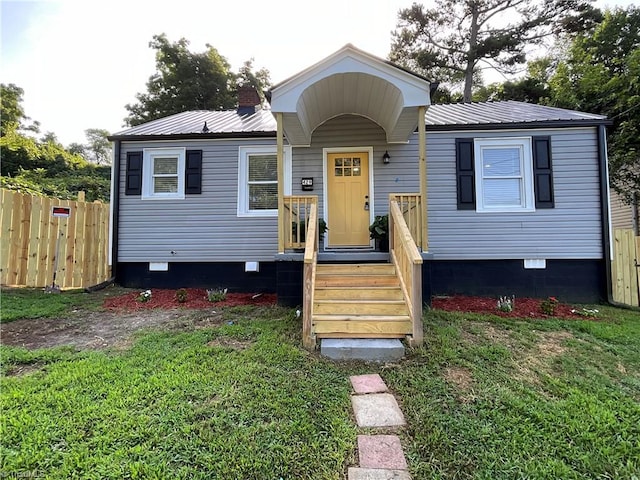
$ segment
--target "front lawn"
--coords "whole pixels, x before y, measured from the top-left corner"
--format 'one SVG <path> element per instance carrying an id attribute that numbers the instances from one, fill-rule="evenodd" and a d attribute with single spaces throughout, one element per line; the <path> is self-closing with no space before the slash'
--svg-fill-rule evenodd
<path id="1" fill-rule="evenodd" d="M 293 311 L 272 306 L 224 308 L 214 325 L 187 321 L 138 333 L 130 342 L 101 350 L 78 350 L 62 347 L 34 350 L 2 346 L 0 470 L 3 474 L 42 475 L 54 479 L 73 478 L 344 479 L 347 467 L 357 464 L 356 436 L 359 432 L 352 418 L 348 377 L 353 374 L 379 373 L 398 399 L 409 425 L 399 432 L 413 479 L 535 479 L 632 478 L 640 476 L 640 313 L 601 306 L 599 319 L 521 319 L 433 310 L 425 313 L 425 347 L 410 351 L 401 364 L 385 366 L 330 362 L 301 348 L 300 323 Z M 86 307 L 69 305 L 69 311 Z"/>
<path id="2" fill-rule="evenodd" d="M 9 375 L 2 378 L 1 472 L 23 474 L 30 472 L 56 479 L 80 478 L 253 479 L 340 479 L 346 462 L 354 455 L 356 432 L 350 416 L 349 382 L 341 369 L 300 349 L 291 333 L 297 328 L 290 311 L 274 307 L 259 309 L 238 307 L 228 311 L 225 322 L 220 327 L 184 332 L 158 332 L 141 335 L 129 350 L 75 352 L 64 348 L 33 351 L 3 347 L 3 367 Z"/>

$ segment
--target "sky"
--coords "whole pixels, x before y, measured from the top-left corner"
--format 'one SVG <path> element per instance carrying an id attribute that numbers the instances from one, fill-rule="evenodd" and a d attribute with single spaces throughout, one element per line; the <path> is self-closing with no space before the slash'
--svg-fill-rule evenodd
<path id="1" fill-rule="evenodd" d="M 209 43 L 229 61 L 235 73 L 246 60 L 253 59 L 254 69 L 266 68 L 275 84 L 316 63 L 348 43 L 384 59 L 389 53 L 392 32 L 396 26 L 398 10 L 411 6 L 413 0 L 238 0 L 233 1 L 215 0 L 109 0 L 0 0 L 0 82 L 16 84 L 24 90 L 23 105 L 26 115 L 40 122 L 42 133 L 53 132 L 62 144 L 86 143 L 84 131 L 89 128 L 102 128 L 114 133 L 125 128 L 123 119 L 127 116 L 126 104 L 135 102 L 135 94 L 146 91 L 146 82 L 155 71 L 155 51 L 148 47 L 153 35 L 165 32 L 170 42 L 186 37 L 192 51 L 203 52 Z M 596 0 L 598 7 L 632 5 L 634 0 Z"/>

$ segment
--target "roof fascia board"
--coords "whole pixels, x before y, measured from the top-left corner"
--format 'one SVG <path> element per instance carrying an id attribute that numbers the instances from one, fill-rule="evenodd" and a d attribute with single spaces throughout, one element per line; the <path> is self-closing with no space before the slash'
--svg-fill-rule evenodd
<path id="1" fill-rule="evenodd" d="M 243 139 L 276 137 L 276 131 L 257 131 L 253 132 L 238 132 L 222 133 L 206 134 L 196 133 L 188 134 L 144 135 L 115 135 L 106 137 L 110 141 L 114 141 L 118 140 L 135 142 L 136 141 L 148 141 L 152 140 L 156 141 L 171 140 L 187 140 L 198 141 L 234 139 Z"/>
<path id="2" fill-rule="evenodd" d="M 528 122 L 506 123 L 470 124 L 446 125 L 426 125 L 426 131 L 437 131 L 441 132 L 452 131 L 476 131 L 480 132 L 496 130 L 513 130 L 555 128 L 568 128 L 573 127 L 577 128 L 584 127 L 594 127 L 600 125 L 610 125 L 613 123 L 608 120 L 598 120 L 592 119 L 588 120 L 570 120 L 550 121 Z"/>

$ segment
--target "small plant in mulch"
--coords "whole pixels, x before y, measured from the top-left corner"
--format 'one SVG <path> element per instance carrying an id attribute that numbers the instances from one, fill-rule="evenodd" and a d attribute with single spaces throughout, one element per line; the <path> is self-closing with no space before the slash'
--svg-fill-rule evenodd
<path id="1" fill-rule="evenodd" d="M 227 288 L 221 289 L 223 288 L 220 288 L 216 289 L 207 289 L 207 297 L 208 301 L 213 303 L 218 302 L 224 301 L 226 298 L 228 289 Z"/>
<path id="2" fill-rule="evenodd" d="M 598 317 L 599 313 L 599 309 L 594 309 L 583 308 L 579 309 L 572 309 L 571 312 L 572 313 L 580 316 L 592 318 Z"/>
<path id="3" fill-rule="evenodd" d="M 180 303 L 184 303 L 186 302 L 188 297 L 187 290 L 183 288 L 181 288 L 176 291 L 176 300 Z"/>
<path id="4" fill-rule="evenodd" d="M 145 290 L 138 295 L 136 299 L 138 302 L 145 303 L 150 301 L 152 297 L 152 293 L 151 290 Z"/>
<path id="5" fill-rule="evenodd" d="M 559 304 L 559 301 L 555 297 L 551 296 L 541 301 L 539 307 L 541 312 L 545 314 L 550 316 L 554 315 Z"/>
<path id="6" fill-rule="evenodd" d="M 497 309 L 502 312 L 512 312 L 515 307 L 515 295 L 510 296 L 512 297 L 504 296 L 499 297 L 497 304 Z"/>

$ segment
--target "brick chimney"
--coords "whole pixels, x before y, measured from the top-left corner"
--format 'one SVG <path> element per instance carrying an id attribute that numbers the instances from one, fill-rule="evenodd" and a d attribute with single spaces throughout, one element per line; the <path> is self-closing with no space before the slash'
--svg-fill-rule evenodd
<path id="1" fill-rule="evenodd" d="M 242 115 L 251 114 L 255 113 L 261 105 L 261 100 L 259 95 L 256 89 L 252 86 L 246 85 L 238 88 L 238 106 L 237 110 L 238 114 Z"/>

